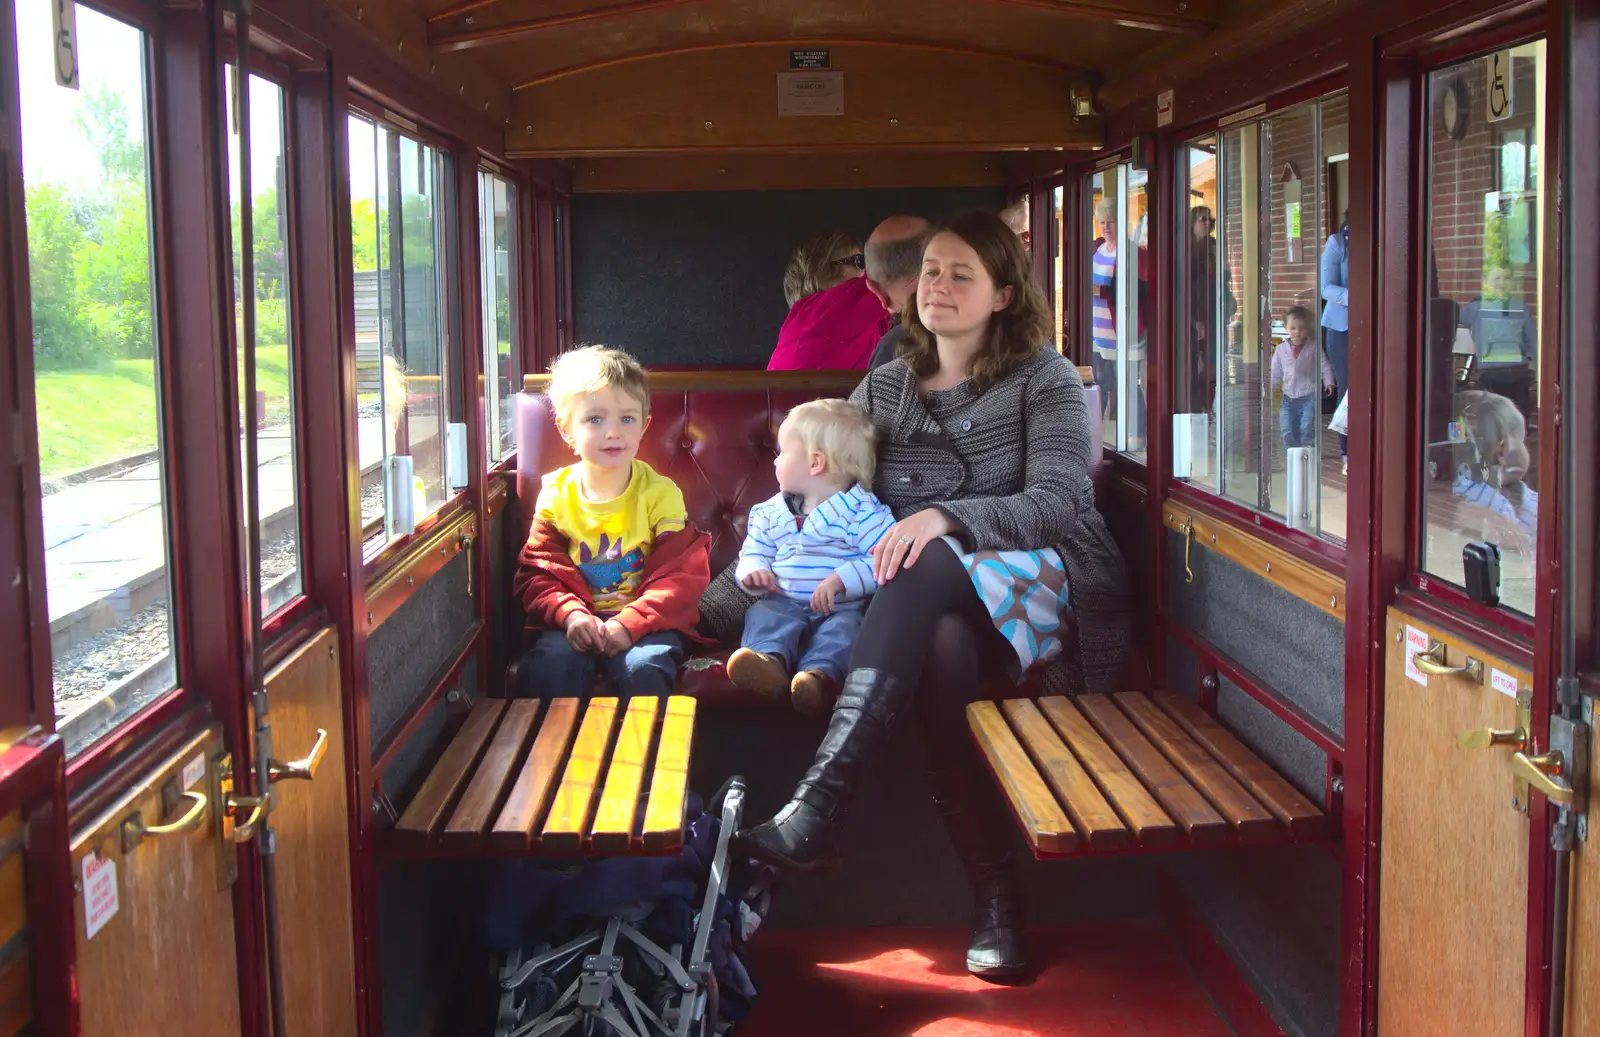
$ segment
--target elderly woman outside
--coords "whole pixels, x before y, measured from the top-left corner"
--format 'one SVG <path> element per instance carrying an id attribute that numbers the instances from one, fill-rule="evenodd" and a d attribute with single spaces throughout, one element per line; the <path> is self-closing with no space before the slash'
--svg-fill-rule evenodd
<path id="1" fill-rule="evenodd" d="M 907 334 L 896 360 L 871 372 L 851 397 L 870 415 L 879 436 L 879 459 L 874 489 L 899 519 L 872 551 L 879 586 L 853 648 L 851 667 L 812 765 L 789 802 L 772 820 L 740 834 L 746 853 L 784 869 L 806 872 L 833 861 L 835 831 L 865 769 L 901 715 L 914 714 L 926 746 L 930 791 L 974 889 L 977 919 L 966 959 L 977 976 L 1010 976 L 1023 970 L 1021 886 L 1001 806 L 965 731 L 965 704 L 978 694 L 985 666 L 1000 664 L 1016 678 L 1032 664 L 1055 659 L 1071 645 L 1066 616 L 1074 616 L 1084 686 L 1108 690 L 1120 673 L 1128 645 L 1129 620 L 1124 563 L 1095 505 L 1090 474 L 1090 416 L 1077 369 L 1048 345 L 1051 313 L 1016 234 L 994 215 L 975 213 L 958 218 L 931 237 L 913 301 L 906 309 Z"/>

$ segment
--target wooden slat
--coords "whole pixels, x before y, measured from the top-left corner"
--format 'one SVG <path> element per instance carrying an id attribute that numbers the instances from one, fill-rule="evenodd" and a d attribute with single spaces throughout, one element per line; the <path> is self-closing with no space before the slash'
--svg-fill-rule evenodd
<path id="1" fill-rule="evenodd" d="M 1297 836 L 1309 836 L 1322 832 L 1325 822 L 1322 811 L 1190 698 L 1168 691 L 1156 691 L 1153 696 L 1157 704 L 1215 757 Z"/>
<path id="2" fill-rule="evenodd" d="M 1076 703 L 1099 732 L 1139 777 L 1155 798 L 1195 842 L 1218 841 L 1226 836 L 1229 826 L 1197 790 L 1191 786 L 1158 749 L 1149 743 L 1104 694 L 1080 695 Z"/>
<path id="3" fill-rule="evenodd" d="M 543 848 L 553 853 L 574 853 L 581 849 L 584 831 L 600 780 L 618 713 L 618 699 L 614 697 L 598 697 L 590 700 L 568 759 L 561 783 L 556 792 L 541 838 Z"/>
<path id="4" fill-rule="evenodd" d="M 1271 813 L 1251 796 L 1247 790 L 1229 775 L 1224 767 L 1184 733 L 1183 729 L 1145 694 L 1125 691 L 1116 695 L 1114 701 L 1143 732 L 1225 818 L 1241 838 L 1257 837 L 1278 830 L 1278 823 Z"/>
<path id="5" fill-rule="evenodd" d="M 545 710 L 542 724 L 527 758 L 490 834 L 490 845 L 504 849 L 525 849 L 531 845 L 534 831 L 545 811 L 576 729 L 580 702 L 577 698 L 558 698 L 550 701 Z"/>
<path id="6" fill-rule="evenodd" d="M 1038 707 L 1076 755 L 1134 834 L 1140 844 L 1147 847 L 1171 845 L 1180 841 L 1182 833 L 1135 776 L 1068 698 L 1057 696 L 1040 698 Z"/>
<path id="7" fill-rule="evenodd" d="M 967 708 L 969 724 L 988 763 L 1006 795 L 1031 844 L 1040 852 L 1061 854 L 1069 852 L 1078 844 L 1078 837 L 1067 816 L 1046 785 L 994 703 L 986 700 L 970 703 Z"/>
<path id="8" fill-rule="evenodd" d="M 27 1028 L 34 1021 L 32 986 L 30 974 L 32 966 L 31 954 L 25 950 L 0 967 L 0 1037 L 11 1037 L 24 1032 L 33 1032 Z"/>
<path id="9" fill-rule="evenodd" d="M 674 695 L 667 699 L 640 839 L 641 848 L 647 853 L 660 853 L 681 846 L 683 837 L 683 816 L 687 794 L 689 765 L 695 724 L 697 700 L 690 696 Z"/>
<path id="10" fill-rule="evenodd" d="M 1088 846 L 1096 848 L 1124 845 L 1131 840 L 1132 834 L 1119 818 L 1083 767 L 1064 744 L 1030 699 L 1013 699 L 1002 702 L 1001 709 L 1010 724 Z"/>
<path id="11" fill-rule="evenodd" d="M 398 838 L 424 839 L 439 827 L 482 752 L 506 704 L 504 699 L 484 699 L 475 706 L 453 740 L 432 770 L 396 825 L 394 834 Z"/>
<path id="12" fill-rule="evenodd" d="M 638 812 L 640 791 L 655 729 L 655 722 L 660 700 L 653 697 L 637 697 L 630 700 L 611 756 L 601 797 L 590 829 L 589 846 L 595 853 L 618 854 L 629 850 L 634 820 Z"/>
<path id="13" fill-rule="evenodd" d="M 511 701 L 489 747 L 441 836 L 445 843 L 476 841 L 482 835 L 494 817 L 514 768 L 527 744 L 541 704 L 538 699 L 520 699 Z"/>

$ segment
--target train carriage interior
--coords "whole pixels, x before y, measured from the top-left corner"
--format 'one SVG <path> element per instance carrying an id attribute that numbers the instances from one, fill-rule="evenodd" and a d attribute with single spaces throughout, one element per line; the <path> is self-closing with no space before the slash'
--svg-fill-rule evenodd
<path id="1" fill-rule="evenodd" d="M 1563 0 L 0 0 L 0 910 L 0 1036 L 451 1037 L 1318 1035 L 1600 1037 L 1600 852 L 1589 841 L 1596 658 L 1600 139 L 1600 2 Z M 1024 440 L 1069 424 L 1089 445 L 1074 467 L 1124 562 L 1126 661 L 1096 659 L 1069 581 L 1047 613 L 1056 648 L 985 666 L 934 737 L 922 718 L 897 724 L 864 762 L 838 832 L 839 866 L 791 875 L 749 851 L 749 828 L 781 812 L 841 721 L 756 694 L 729 677 L 747 596 L 731 575 L 755 506 L 773 497 L 784 418 L 807 401 L 863 395 L 872 345 L 897 321 L 922 329 L 917 269 L 897 296 L 877 280 L 884 230 L 911 216 L 938 228 L 974 211 L 998 216 L 1049 321 L 1041 351 L 1070 386 L 1056 414 L 1023 407 Z M 650 373 L 637 456 L 676 485 L 710 579 L 668 694 L 619 694 L 616 676 L 556 697 L 525 694 L 548 666 L 528 585 L 556 472 L 575 460 L 549 374 L 558 357 L 590 344 L 626 351 Z M 964 808 L 1015 863 L 1028 966 L 1000 979 L 963 957 L 981 883 L 940 774 L 974 777 Z M 869 334 L 795 363 L 780 346 L 835 297 L 867 306 Z M 916 367 L 913 403 L 945 390 Z M 880 478 L 897 446 L 880 420 Z"/>

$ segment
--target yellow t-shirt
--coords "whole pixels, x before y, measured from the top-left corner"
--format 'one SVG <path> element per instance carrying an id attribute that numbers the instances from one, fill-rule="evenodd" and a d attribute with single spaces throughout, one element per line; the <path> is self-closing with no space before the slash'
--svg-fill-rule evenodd
<path id="1" fill-rule="evenodd" d="M 536 504 L 536 517 L 551 522 L 570 542 L 570 555 L 592 591 L 595 615 L 611 615 L 628 605 L 636 595 L 646 559 L 658 537 L 685 528 L 687 518 L 685 501 L 677 485 L 642 461 L 634 459 L 627 488 L 621 496 L 607 501 L 590 501 L 582 491 L 581 464 L 575 464 L 545 476 Z"/>

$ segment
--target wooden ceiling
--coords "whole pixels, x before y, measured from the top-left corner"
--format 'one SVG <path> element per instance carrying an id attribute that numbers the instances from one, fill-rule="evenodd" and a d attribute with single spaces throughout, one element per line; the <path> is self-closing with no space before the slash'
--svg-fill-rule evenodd
<path id="1" fill-rule="evenodd" d="M 431 75 L 441 68 L 499 96 L 483 98 L 482 109 L 504 123 L 506 149 L 511 156 L 606 161 L 605 181 L 614 182 L 617 158 L 699 156 L 703 168 L 727 169 L 727 161 L 767 163 L 782 155 L 964 153 L 989 157 L 962 170 L 998 168 L 994 157 L 1015 151 L 1093 149 L 1105 144 L 1098 93 L 1149 74 L 1151 62 L 1228 35 L 1272 0 L 333 0 L 384 8 L 385 26 L 403 21 L 425 39 Z M 796 118 L 779 115 L 778 74 L 790 70 L 790 49 L 825 49 L 843 94 L 842 115 Z"/>

